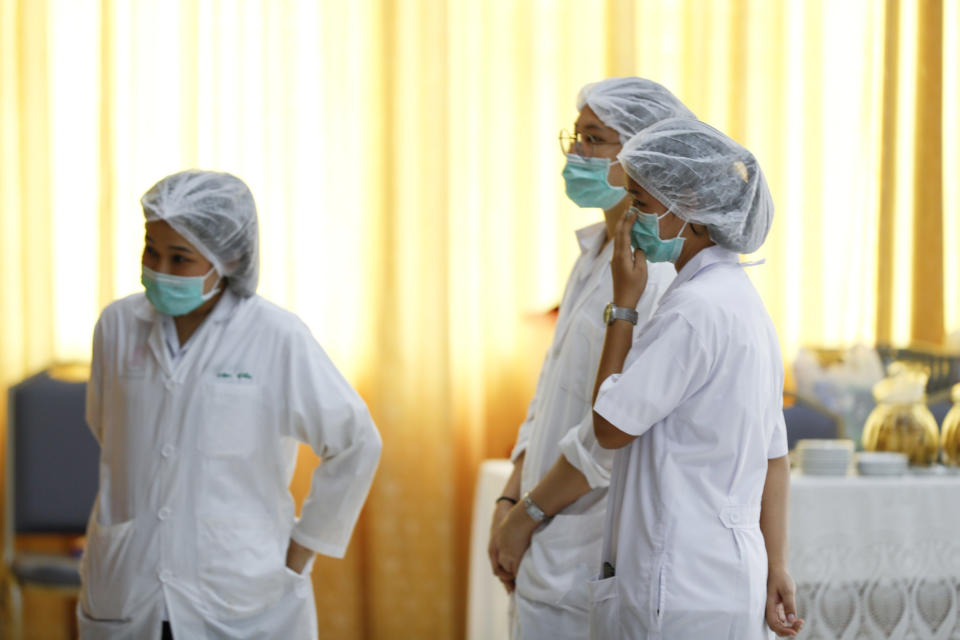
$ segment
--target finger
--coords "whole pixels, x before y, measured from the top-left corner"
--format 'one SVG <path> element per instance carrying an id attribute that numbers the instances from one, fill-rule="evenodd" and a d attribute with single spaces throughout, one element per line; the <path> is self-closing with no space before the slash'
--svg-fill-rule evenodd
<path id="1" fill-rule="evenodd" d="M 513 578 L 513 575 L 506 570 L 499 560 L 499 552 L 497 551 L 491 555 L 491 565 L 494 573 L 500 580 L 509 580 Z"/>
<path id="2" fill-rule="evenodd" d="M 516 563 L 514 559 L 510 557 L 505 554 L 501 553 L 498 559 L 499 565 L 502 569 L 508 573 L 511 578 L 515 575 Z"/>
<path id="3" fill-rule="evenodd" d="M 765 616 L 768 627 L 779 636 L 784 637 L 794 637 L 799 629 L 789 625 L 783 612 L 782 604 L 780 603 L 778 594 L 774 593 L 768 596 Z"/>
<path id="4" fill-rule="evenodd" d="M 768 620 L 768 627 L 779 637 L 795 637 L 797 634 L 797 630 L 786 626 L 780 623 L 774 624 L 769 624 Z"/>
<path id="5" fill-rule="evenodd" d="M 496 546 L 492 540 L 487 549 L 489 559 L 492 567 L 495 574 L 497 573 L 498 563 L 498 551 Z"/>
<path id="6" fill-rule="evenodd" d="M 782 599 L 784 611 L 788 623 L 794 623 L 797 619 L 797 613 L 794 593 L 793 589 L 785 590 L 780 594 Z"/>
<path id="7" fill-rule="evenodd" d="M 497 563 L 494 567 L 494 572 L 497 577 L 502 580 L 512 580 L 514 577 L 514 573 L 501 563 L 497 561 Z"/>
<path id="8" fill-rule="evenodd" d="M 636 217 L 633 213 L 628 211 L 622 219 L 618 222 L 614 238 L 614 258 L 616 259 L 631 255 L 630 250 L 630 231 L 634 222 Z"/>
<path id="9" fill-rule="evenodd" d="M 626 214 L 617 221 L 612 239 L 613 241 L 613 253 L 612 260 L 616 260 L 620 256 L 622 252 L 621 239 L 622 229 L 626 222 Z"/>
<path id="10" fill-rule="evenodd" d="M 499 571 L 498 573 L 499 566 L 495 558 L 491 557 L 490 559 L 490 563 L 492 571 L 493 574 L 499 576 Z"/>
<path id="11" fill-rule="evenodd" d="M 776 619 L 772 619 L 767 615 L 766 621 L 769 628 L 772 631 L 778 636 L 785 637 L 791 637 L 796 635 L 799 629 L 790 626 L 786 623 Z"/>
<path id="12" fill-rule="evenodd" d="M 767 597 L 765 617 L 772 630 L 774 625 L 782 621 L 778 611 L 778 603 L 773 595 Z"/>

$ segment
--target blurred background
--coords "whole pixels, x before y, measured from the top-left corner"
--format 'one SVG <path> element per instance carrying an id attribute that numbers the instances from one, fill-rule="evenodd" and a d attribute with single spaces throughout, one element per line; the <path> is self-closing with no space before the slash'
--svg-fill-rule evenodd
<path id="1" fill-rule="evenodd" d="M 56 362 L 88 362 L 92 328 L 103 305 L 138 290 L 143 229 L 138 197 L 162 176 L 190 166 L 229 171 L 248 182 L 257 200 L 261 221 L 262 295 L 298 313 L 368 404 L 385 440 L 381 466 L 346 560 L 318 559 L 314 573 L 319 620 L 327 638 L 455 638 L 464 635 L 471 501 L 479 461 L 508 454 L 553 331 L 550 314 L 579 249 L 572 231 L 600 219 L 599 211 L 577 209 L 564 195 L 557 132 L 573 126 L 579 87 L 610 75 L 641 75 L 665 84 L 699 116 L 753 150 L 765 170 L 777 208 L 773 229 L 757 257 L 767 264 L 749 270 L 776 325 L 788 368 L 800 346 L 843 349 L 856 344 L 955 350 L 960 311 L 960 4 L 955 0 L 293 0 L 0 0 L 0 373 L 3 389 Z M 26 609 L 34 637 L 69 637 L 71 608 L 56 598 L 27 593 Z M 303 451 L 293 491 L 303 496 L 315 458 Z M 42 537 L 21 544 L 55 547 L 62 542 Z"/>

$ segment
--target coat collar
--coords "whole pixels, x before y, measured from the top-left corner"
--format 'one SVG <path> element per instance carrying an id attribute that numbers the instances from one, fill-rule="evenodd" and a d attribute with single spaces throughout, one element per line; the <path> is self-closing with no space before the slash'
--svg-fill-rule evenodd
<path id="1" fill-rule="evenodd" d="M 590 295 L 606 281 L 610 280 L 609 262 L 612 255 L 612 242 L 603 247 L 606 237 L 606 230 L 605 223 L 600 222 L 577 230 L 576 234 L 581 250 L 580 261 L 588 261 L 594 267 L 588 270 L 585 276 L 586 280 L 581 287 L 571 287 L 572 279 L 578 277 L 572 274 L 560 306 L 561 311 L 555 331 L 554 344 L 558 344 L 563 341 L 569 329 L 578 310 L 590 299 Z M 569 299 L 575 288 L 578 292 L 578 297 L 574 300 Z M 600 261 L 598 266 L 592 260 Z"/>
<path id="2" fill-rule="evenodd" d="M 716 245 L 712 245 L 701 250 L 690 259 L 678 273 L 676 277 L 664 294 L 665 296 L 684 283 L 695 278 L 701 272 L 718 264 L 739 264 L 739 257 L 737 253 Z"/>
<path id="3" fill-rule="evenodd" d="M 605 237 L 606 226 L 605 222 L 598 222 L 576 230 L 575 234 L 582 253 L 590 253 L 588 252 L 598 253 L 603 244 Z"/>

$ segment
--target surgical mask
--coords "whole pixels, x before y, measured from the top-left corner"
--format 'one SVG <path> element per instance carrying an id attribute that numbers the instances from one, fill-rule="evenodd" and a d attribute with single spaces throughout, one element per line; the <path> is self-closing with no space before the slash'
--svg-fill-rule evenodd
<path id="1" fill-rule="evenodd" d="M 205 294 L 203 293 L 204 281 L 217 270 L 213 268 L 203 276 L 189 277 L 177 276 L 155 272 L 146 266 L 142 266 L 141 282 L 146 289 L 146 296 L 153 306 L 161 313 L 176 317 L 188 314 L 216 295 L 220 290 L 217 286 Z"/>
<path id="2" fill-rule="evenodd" d="M 604 158 L 586 157 L 575 154 L 567 154 L 567 161 L 562 173 L 565 181 L 565 189 L 568 196 L 574 203 L 583 208 L 600 208 L 606 210 L 613 208 L 626 196 L 626 190 L 622 187 L 615 187 L 610 185 L 608 181 L 608 173 L 611 166 L 619 162 Z"/>
<path id="3" fill-rule="evenodd" d="M 686 220 L 675 238 L 665 239 L 660 238 L 659 227 L 659 220 L 666 216 L 669 212 L 659 216 L 655 214 L 641 212 L 635 205 L 628 212 L 637 214 L 637 218 L 631 229 L 631 243 L 633 247 L 644 252 L 649 262 L 666 262 L 675 263 L 681 252 L 685 239 L 680 236 L 686 226 Z"/>

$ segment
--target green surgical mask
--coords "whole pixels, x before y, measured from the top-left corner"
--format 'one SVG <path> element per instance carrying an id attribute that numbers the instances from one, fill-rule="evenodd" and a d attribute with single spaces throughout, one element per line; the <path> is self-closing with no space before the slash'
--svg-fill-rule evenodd
<path id="1" fill-rule="evenodd" d="M 666 216 L 670 211 L 660 216 L 654 214 L 641 212 L 635 205 L 627 212 L 637 214 L 637 218 L 631 229 L 631 243 L 634 248 L 643 251 L 648 262 L 666 262 L 675 263 L 681 252 L 685 239 L 681 235 L 687 224 L 686 220 L 675 238 L 665 239 L 660 238 L 659 227 L 659 220 Z"/>
<path id="2" fill-rule="evenodd" d="M 626 190 L 622 187 L 615 187 L 610 185 L 608 181 L 608 173 L 611 165 L 620 161 L 612 161 L 607 158 L 586 157 L 575 154 L 567 154 L 567 161 L 562 173 L 565 181 L 566 194 L 574 203 L 583 208 L 600 208 L 606 210 L 613 208 L 626 196 Z"/>
<path id="3" fill-rule="evenodd" d="M 176 317 L 188 314 L 216 295 L 221 290 L 216 286 L 209 292 L 203 293 L 204 282 L 217 269 L 213 268 L 204 276 L 189 277 L 177 276 L 155 272 L 146 266 L 142 266 L 141 282 L 145 288 L 147 298 L 160 313 Z"/>

